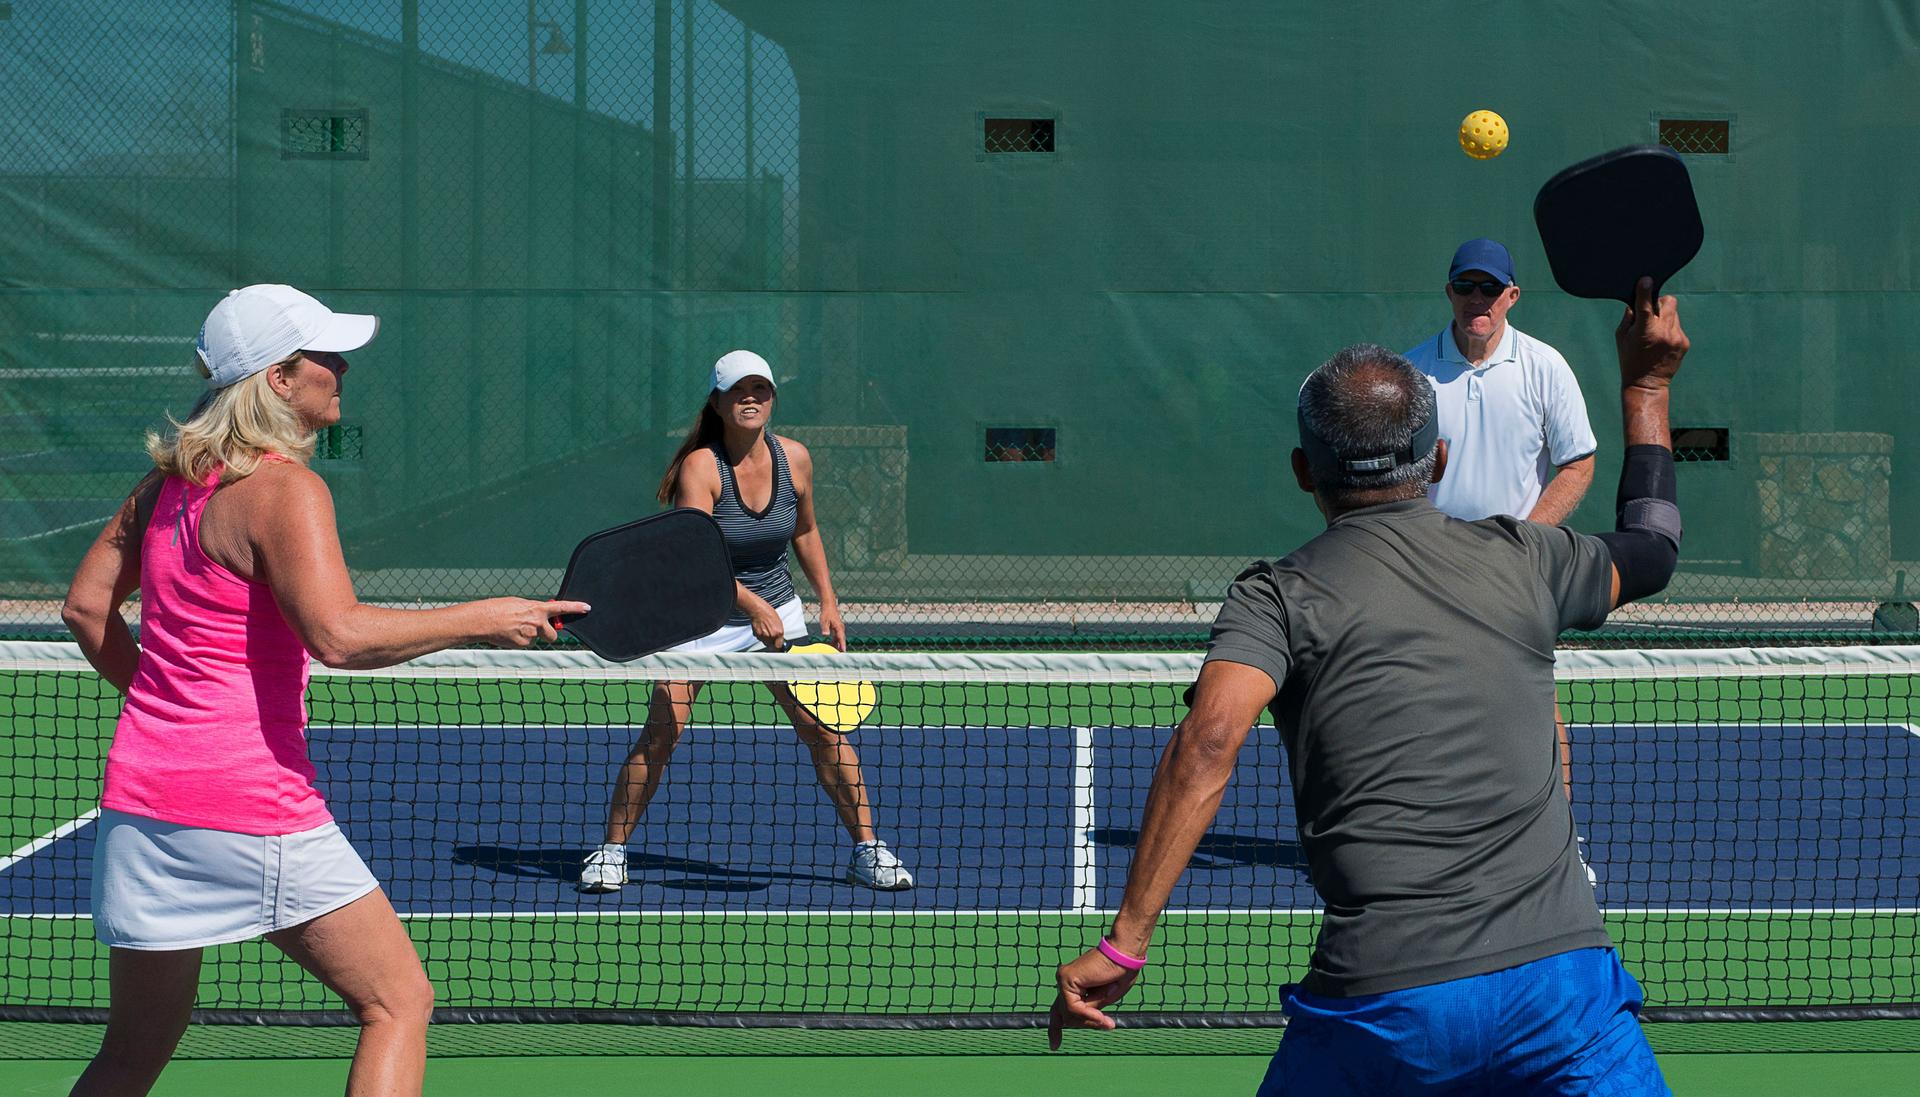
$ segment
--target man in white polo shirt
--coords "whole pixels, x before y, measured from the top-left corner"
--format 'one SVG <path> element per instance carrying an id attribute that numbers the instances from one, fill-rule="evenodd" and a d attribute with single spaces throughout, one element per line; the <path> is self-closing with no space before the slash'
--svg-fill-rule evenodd
<path id="1" fill-rule="evenodd" d="M 1445 291 L 1454 315 L 1448 327 L 1404 355 L 1431 381 L 1436 393 L 1441 437 L 1449 441 L 1447 476 L 1433 488 L 1433 503 L 1442 511 L 1467 521 L 1505 514 L 1555 526 L 1565 521 L 1593 481 L 1596 443 L 1579 386 L 1565 359 L 1553 348 L 1507 324 L 1507 315 L 1520 296 L 1508 250 L 1495 240 L 1481 238 L 1462 243 L 1454 254 Z"/>
<path id="2" fill-rule="evenodd" d="M 1404 354 L 1435 388 L 1439 435 L 1449 443 L 1446 475 L 1429 490 L 1433 504 L 1443 512 L 1469 522 L 1504 514 L 1549 525 L 1561 525 L 1584 496 L 1593 478 L 1597 445 L 1580 388 L 1567 362 L 1555 349 L 1507 324 L 1507 315 L 1520 296 L 1508 248 L 1493 239 L 1479 238 L 1462 243 L 1454 254 L 1445 291 L 1454 315 L 1449 327 Z M 1569 801 L 1573 796 L 1568 738 L 1556 706 L 1556 736 L 1561 748 L 1563 781 Z M 1581 836 L 1577 846 L 1590 883 L 1598 885 Z"/>

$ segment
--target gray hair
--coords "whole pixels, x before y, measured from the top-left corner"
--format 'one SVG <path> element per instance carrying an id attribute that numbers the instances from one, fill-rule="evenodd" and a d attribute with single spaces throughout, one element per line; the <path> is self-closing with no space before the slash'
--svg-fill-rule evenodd
<path id="1" fill-rule="evenodd" d="M 1356 492 L 1406 487 L 1405 498 L 1424 496 L 1434 470 L 1437 446 L 1410 463 L 1379 472 L 1353 472 L 1338 462 L 1373 457 L 1409 449 L 1417 430 L 1436 413 L 1435 395 L 1427 379 L 1404 357 L 1376 344 L 1360 343 L 1339 350 L 1309 376 L 1298 394 L 1301 422 L 1330 448 L 1337 462 L 1309 462 L 1316 487 L 1332 500 Z"/>

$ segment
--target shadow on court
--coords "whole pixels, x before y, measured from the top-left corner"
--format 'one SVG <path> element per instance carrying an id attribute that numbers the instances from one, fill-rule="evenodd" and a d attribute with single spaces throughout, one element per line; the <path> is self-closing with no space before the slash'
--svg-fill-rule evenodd
<path id="1" fill-rule="evenodd" d="M 1190 867 L 1194 869 L 1222 868 L 1227 869 L 1242 866 L 1262 866 L 1292 868 L 1304 872 L 1307 864 L 1297 842 L 1216 831 L 1205 834 L 1200 840 Z M 1100 846 L 1133 849 L 1138 847 L 1139 830 L 1127 828 L 1097 828 L 1090 832 L 1091 839 Z"/>
<path id="2" fill-rule="evenodd" d="M 765 890 L 777 882 L 820 883 L 840 884 L 840 877 L 828 874 L 731 867 L 694 859 L 629 852 L 628 869 L 635 882 L 645 882 L 673 890 L 723 893 L 750 893 Z M 582 847 L 544 848 L 520 848 L 485 845 L 457 846 L 452 857 L 456 863 L 507 876 L 550 879 L 570 884 L 578 883 L 583 862 L 590 850 Z M 654 879 L 653 874 L 678 874 L 677 878 Z"/>

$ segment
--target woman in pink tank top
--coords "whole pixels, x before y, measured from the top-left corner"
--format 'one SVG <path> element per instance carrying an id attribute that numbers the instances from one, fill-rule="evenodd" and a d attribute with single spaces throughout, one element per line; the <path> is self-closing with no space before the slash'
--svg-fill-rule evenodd
<path id="1" fill-rule="evenodd" d="M 368 344 L 378 328 L 375 317 L 337 314 L 291 286 L 258 285 L 235 291 L 213 309 L 199 335 L 199 367 L 210 387 L 187 420 L 147 443 L 156 465 L 108 524 L 78 567 L 62 615 L 91 664 L 127 698 L 108 757 L 95 848 L 93 911 L 96 935 L 110 947 L 111 1010 L 101 1049 L 73 1093 L 145 1093 L 163 1070 L 189 1019 L 204 946 L 263 936 L 343 996 L 363 1024 L 348 1092 L 419 1093 L 432 991 L 405 927 L 331 819 L 306 751 L 304 694 L 311 656 L 335 668 L 378 668 L 457 644 L 519 646 L 554 637 L 551 619 L 589 608 L 579 603 L 500 598 L 431 610 L 389 610 L 358 602 L 342 555 L 328 486 L 305 466 L 317 430 L 338 422 L 346 353 Z M 137 642 L 120 609 L 134 590 L 141 592 L 141 633 Z"/>

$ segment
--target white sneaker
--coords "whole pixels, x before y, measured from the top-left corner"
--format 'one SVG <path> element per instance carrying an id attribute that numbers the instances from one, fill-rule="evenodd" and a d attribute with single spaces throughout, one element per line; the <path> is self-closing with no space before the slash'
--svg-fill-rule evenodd
<path id="1" fill-rule="evenodd" d="M 847 873 L 847 880 L 851 883 L 878 890 L 904 890 L 913 887 L 915 881 L 898 858 L 881 840 L 856 844 Z"/>
<path id="2" fill-rule="evenodd" d="M 624 850 L 600 848 L 588 855 L 583 864 L 578 885 L 579 891 L 591 893 L 607 893 L 619 890 L 628 880 L 626 855 Z"/>
<path id="3" fill-rule="evenodd" d="M 1591 887 L 1597 889 L 1597 876 L 1588 859 L 1587 848 L 1587 841 L 1585 837 L 1576 835 L 1576 848 L 1579 859 Z"/>

